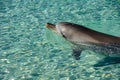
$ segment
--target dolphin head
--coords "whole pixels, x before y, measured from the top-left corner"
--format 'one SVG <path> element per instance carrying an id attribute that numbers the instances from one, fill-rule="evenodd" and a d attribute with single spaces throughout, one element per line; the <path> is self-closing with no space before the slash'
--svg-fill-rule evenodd
<path id="1" fill-rule="evenodd" d="M 74 35 L 78 33 L 76 31 L 77 29 L 73 26 L 74 24 L 66 22 L 62 22 L 60 23 L 59 23 L 55 25 L 50 23 L 46 23 L 46 27 L 56 33 L 60 35 L 66 39 L 70 41 L 72 40 L 70 39 L 74 39 L 71 37 L 76 37 Z M 75 39 L 78 37 L 74 38 Z M 76 30 L 74 30 L 75 28 Z M 73 33 L 74 33 L 75 34 L 73 34 Z"/>

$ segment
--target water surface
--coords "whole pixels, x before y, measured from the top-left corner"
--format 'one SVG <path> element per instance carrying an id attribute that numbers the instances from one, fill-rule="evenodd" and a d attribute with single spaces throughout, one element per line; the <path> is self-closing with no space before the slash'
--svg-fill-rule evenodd
<path id="1" fill-rule="evenodd" d="M 83 25 L 92 29 L 116 36 L 120 36 L 120 0 L 65 0 L 0 0 L 0 80 L 120 80 L 120 59 L 116 58 L 105 58 L 104 60 L 104 56 L 98 54 L 91 51 L 84 51 L 81 56 L 81 60 L 76 60 L 71 56 L 72 52 L 70 45 L 72 45 L 61 37 L 58 36 L 47 29 L 46 30 L 45 24 L 46 22 L 57 23 L 63 21 L 71 22 Z"/>

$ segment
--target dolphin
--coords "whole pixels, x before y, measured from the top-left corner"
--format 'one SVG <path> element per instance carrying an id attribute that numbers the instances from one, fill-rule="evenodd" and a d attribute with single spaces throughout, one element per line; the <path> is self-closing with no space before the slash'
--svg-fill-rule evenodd
<path id="1" fill-rule="evenodd" d="M 120 57 L 120 37 L 115 36 L 107 34 L 93 30 L 84 26 L 68 22 L 61 22 L 57 24 L 56 25 L 51 23 L 46 23 L 46 27 L 56 33 L 60 35 L 70 42 L 74 45 L 76 45 L 73 48 L 73 52 L 72 54 L 76 60 L 79 60 L 80 58 L 81 52 L 84 50 L 91 50 L 98 53 L 101 53 L 108 56 L 113 57 Z"/>

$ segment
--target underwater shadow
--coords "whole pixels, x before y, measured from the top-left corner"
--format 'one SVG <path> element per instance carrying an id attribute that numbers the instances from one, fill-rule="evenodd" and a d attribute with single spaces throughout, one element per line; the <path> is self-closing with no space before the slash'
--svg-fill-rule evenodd
<path id="1" fill-rule="evenodd" d="M 98 64 L 92 65 L 95 67 L 100 67 L 109 65 L 116 64 L 120 64 L 120 57 L 105 57 L 105 58 L 97 63 Z"/>

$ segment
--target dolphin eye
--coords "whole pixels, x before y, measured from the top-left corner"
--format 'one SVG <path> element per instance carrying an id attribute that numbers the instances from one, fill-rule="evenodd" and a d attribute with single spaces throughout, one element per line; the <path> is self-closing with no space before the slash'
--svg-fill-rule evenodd
<path id="1" fill-rule="evenodd" d="M 66 38 L 66 36 L 61 32 L 62 37 Z"/>
<path id="2" fill-rule="evenodd" d="M 62 37 L 66 38 L 65 35 L 62 35 Z"/>

